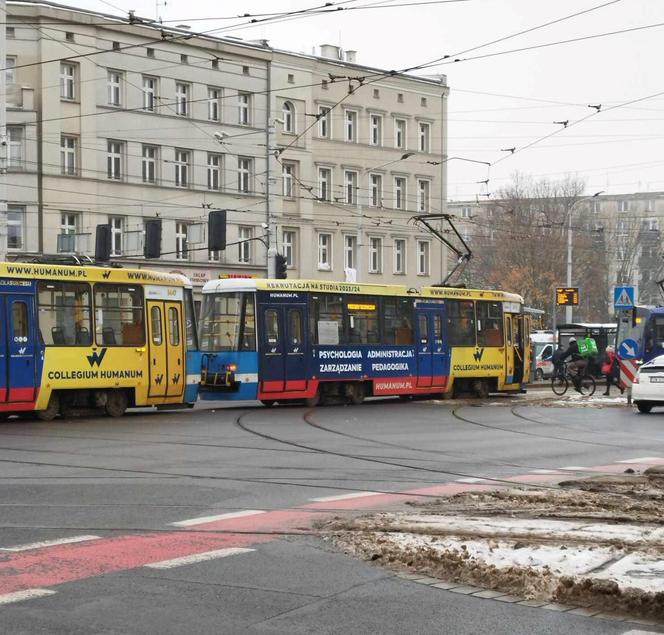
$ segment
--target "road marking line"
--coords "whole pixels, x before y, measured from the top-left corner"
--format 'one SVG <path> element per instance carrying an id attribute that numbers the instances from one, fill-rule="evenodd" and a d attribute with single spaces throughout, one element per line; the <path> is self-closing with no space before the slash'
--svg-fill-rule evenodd
<path id="1" fill-rule="evenodd" d="M 559 472 L 559 470 L 553 469 L 535 469 L 530 471 L 533 474 L 547 475 L 551 474 L 551 475 L 560 473 Z"/>
<path id="2" fill-rule="evenodd" d="M 239 518 L 266 513 L 264 510 L 245 510 L 244 511 L 232 512 L 218 515 L 214 515 L 189 519 L 181 521 L 170 523 L 171 526 L 183 527 L 194 526 L 200 524 L 229 519 Z"/>
<path id="3" fill-rule="evenodd" d="M 663 461 L 662 457 L 641 457 L 627 460 L 617 461 L 617 463 L 625 464 L 638 463 L 644 463 L 659 462 Z"/>
<path id="4" fill-rule="evenodd" d="M 330 502 L 364 497 L 371 496 L 383 495 L 383 493 L 375 492 L 355 492 L 341 495 L 337 495 L 325 497 L 321 497 L 309 499 L 310 502 Z"/>
<path id="5" fill-rule="evenodd" d="M 456 479 L 455 483 L 456 482 L 461 483 L 470 483 L 468 484 L 484 482 L 486 479 L 482 478 L 472 477 L 468 477 L 466 478 Z"/>
<path id="6" fill-rule="evenodd" d="M 36 542 L 12 547 L 0 548 L 0 552 L 19 552 L 61 545 L 70 544 L 100 539 L 100 536 L 90 535 L 83 535 L 81 536 L 77 536 L 47 541 Z"/>
<path id="7" fill-rule="evenodd" d="M 254 549 L 246 548 L 226 548 L 217 550 L 195 554 L 173 559 L 144 565 L 145 567 L 157 569 L 169 569 L 184 565 L 193 564 L 219 558 L 255 551 Z"/>
<path id="8" fill-rule="evenodd" d="M 16 602 L 52 595 L 56 593 L 54 590 L 34 588 L 36 589 L 28 589 L 21 591 L 4 594 L 0 595 L 0 605 L 4 605 Z"/>
<path id="9" fill-rule="evenodd" d="M 592 468 L 580 466 L 566 466 L 568 467 L 563 467 L 559 468 L 559 470 L 564 471 L 587 471 L 592 469 Z"/>

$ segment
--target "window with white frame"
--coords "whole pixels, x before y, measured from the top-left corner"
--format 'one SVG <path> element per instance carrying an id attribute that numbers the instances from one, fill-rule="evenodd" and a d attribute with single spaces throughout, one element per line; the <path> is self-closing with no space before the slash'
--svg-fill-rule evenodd
<path id="1" fill-rule="evenodd" d="M 251 240 L 254 228 L 246 226 L 240 226 L 238 229 L 239 234 L 238 253 L 238 262 L 241 263 L 247 264 L 251 262 Z"/>
<path id="2" fill-rule="evenodd" d="M 249 125 L 251 122 L 250 113 L 251 99 L 251 95 L 248 93 L 239 92 L 238 97 L 238 123 L 241 125 Z"/>
<path id="3" fill-rule="evenodd" d="M 11 170 L 16 170 L 23 169 L 24 130 L 22 127 L 8 126 L 7 128 L 8 142 L 8 147 L 7 168 Z"/>
<path id="4" fill-rule="evenodd" d="M 285 198 L 295 198 L 295 181 L 296 173 L 295 164 L 287 162 L 282 163 L 282 196 Z"/>
<path id="5" fill-rule="evenodd" d="M 77 167 L 78 163 L 77 159 L 78 141 L 77 137 L 66 135 L 61 135 L 61 173 L 64 175 L 75 176 L 77 173 Z"/>
<path id="6" fill-rule="evenodd" d="M 357 263 L 357 237 L 354 235 L 344 235 L 344 269 L 356 269 Z"/>
<path id="7" fill-rule="evenodd" d="M 628 252 L 626 245 L 623 243 L 619 243 L 616 248 L 616 254 L 617 260 L 621 261 L 626 260 L 627 256 L 627 250 Z"/>
<path id="8" fill-rule="evenodd" d="M 616 227 L 617 229 L 617 233 L 623 237 L 627 235 L 628 229 L 628 222 L 625 220 L 619 220 Z"/>
<path id="9" fill-rule="evenodd" d="M 370 205 L 374 207 L 382 207 L 382 184 L 383 186 L 382 176 L 377 174 L 372 174 L 370 177 Z"/>
<path id="10" fill-rule="evenodd" d="M 61 99 L 72 100 L 76 99 L 76 74 L 77 66 L 74 64 L 62 62 L 60 66 L 60 95 Z"/>
<path id="11" fill-rule="evenodd" d="M 358 176 L 358 172 L 346 170 L 344 173 L 344 203 L 351 205 L 355 205 L 357 202 Z"/>
<path id="12" fill-rule="evenodd" d="M 78 224 L 79 214 L 70 212 L 63 212 L 61 216 L 60 235 L 71 236 L 71 239 L 63 240 L 59 243 L 59 251 L 64 252 L 76 252 L 76 236 L 78 233 Z"/>
<path id="13" fill-rule="evenodd" d="M 658 231 L 659 229 L 659 220 L 655 218 L 649 218 L 651 219 L 646 219 L 645 223 L 646 225 L 646 229 L 650 231 Z"/>
<path id="14" fill-rule="evenodd" d="M 430 267 L 430 241 L 417 240 L 417 275 L 429 275 Z"/>
<path id="15" fill-rule="evenodd" d="M 325 270 L 331 270 L 332 266 L 332 255 L 331 251 L 332 247 L 332 235 L 328 233 L 318 233 L 318 269 Z"/>
<path id="16" fill-rule="evenodd" d="M 655 199 L 648 199 L 646 205 L 646 210 L 650 212 L 656 211 L 655 210 Z"/>
<path id="17" fill-rule="evenodd" d="M 405 149 L 406 145 L 406 120 L 402 119 L 395 119 L 395 148 L 401 149 Z"/>
<path id="18" fill-rule="evenodd" d="M 184 222 L 176 222 L 175 243 L 175 249 L 176 253 L 175 256 L 176 260 L 189 260 L 189 254 L 187 241 L 188 233 L 188 225 Z"/>
<path id="19" fill-rule="evenodd" d="M 9 205 L 7 213 L 7 250 L 20 250 L 24 249 L 24 228 L 25 208 L 23 207 Z"/>
<path id="20" fill-rule="evenodd" d="M 369 237 L 369 273 L 381 273 L 382 269 L 382 238 L 376 237 Z"/>
<path id="21" fill-rule="evenodd" d="M 295 109 L 293 105 L 290 101 L 286 101 L 283 105 L 282 113 L 283 121 L 283 131 L 286 133 L 296 133 L 295 124 Z"/>
<path id="22" fill-rule="evenodd" d="M 597 215 L 600 213 L 601 209 L 601 202 L 599 201 L 593 201 L 591 205 L 592 209 L 591 210 L 593 214 Z"/>
<path id="23" fill-rule="evenodd" d="M 620 200 L 618 203 L 618 211 L 621 212 L 628 212 L 629 210 L 629 200 L 625 199 L 624 200 Z"/>
<path id="24" fill-rule="evenodd" d="M 111 230 L 111 256 L 121 256 L 123 252 L 123 242 L 124 218 L 120 216 L 109 217 L 109 223 Z"/>
<path id="25" fill-rule="evenodd" d="M 122 165 L 123 143 L 118 141 L 109 140 L 107 143 L 107 179 L 120 180 L 122 179 Z"/>
<path id="26" fill-rule="evenodd" d="M 207 100 L 208 112 L 208 120 L 211 121 L 218 122 L 220 119 L 220 101 L 221 93 L 220 89 L 212 87 L 208 87 L 208 96 Z"/>
<path id="27" fill-rule="evenodd" d="M 243 157 L 239 157 L 238 160 L 238 192 L 251 193 L 252 159 Z"/>
<path id="28" fill-rule="evenodd" d="M 208 153 L 207 158 L 207 186 L 208 190 L 219 190 L 221 187 L 221 171 L 222 159 L 220 154 Z"/>
<path id="29" fill-rule="evenodd" d="M 344 126 L 345 130 L 344 135 L 344 140 L 347 142 L 357 142 L 357 112 L 352 110 L 346 110 L 344 113 Z"/>
<path id="30" fill-rule="evenodd" d="M 332 170 L 328 168 L 319 168 L 318 173 L 319 197 L 318 195 L 319 200 L 326 201 L 331 201 Z"/>
<path id="31" fill-rule="evenodd" d="M 296 233 L 294 230 L 284 229 L 282 235 L 282 253 L 285 259 L 287 267 L 295 267 Z"/>
<path id="32" fill-rule="evenodd" d="M 417 204 L 417 208 L 420 213 L 428 213 L 430 210 L 430 181 L 423 179 L 418 179 L 418 187 Z"/>
<path id="33" fill-rule="evenodd" d="M 142 78 L 143 104 L 143 111 L 154 112 L 156 107 L 157 93 L 157 81 L 156 77 L 144 76 Z"/>
<path id="34" fill-rule="evenodd" d="M 119 71 L 109 70 L 107 74 L 107 94 L 108 104 L 114 106 L 121 106 L 122 102 L 122 84 L 123 74 Z"/>
<path id="35" fill-rule="evenodd" d="M 419 122 L 419 152 L 430 152 L 430 123 Z"/>
<path id="36" fill-rule="evenodd" d="M 401 210 L 406 210 L 406 177 L 398 177 L 394 177 L 394 208 Z"/>
<path id="37" fill-rule="evenodd" d="M 12 84 L 16 83 L 15 67 L 16 65 L 16 56 L 6 56 L 5 61 L 5 75 L 7 84 Z"/>
<path id="38" fill-rule="evenodd" d="M 177 115 L 184 116 L 189 116 L 189 105 L 190 85 L 186 83 L 176 82 L 176 96 L 175 111 Z"/>
<path id="39" fill-rule="evenodd" d="M 465 206 L 461 208 L 461 218 L 465 218 L 467 219 L 471 218 L 472 215 L 471 210 L 472 212 L 471 207 Z"/>
<path id="40" fill-rule="evenodd" d="M 383 117 L 379 115 L 373 114 L 370 117 L 370 145 L 382 145 L 383 129 Z"/>
<path id="41" fill-rule="evenodd" d="M 190 183 L 189 173 L 190 167 L 190 155 L 189 151 L 177 149 L 175 151 L 175 160 L 174 164 L 175 168 L 175 183 L 176 187 L 182 187 L 184 188 L 189 187 Z"/>
<path id="42" fill-rule="evenodd" d="M 330 116 L 331 109 L 326 106 L 318 106 L 318 128 L 319 136 L 323 138 L 330 138 L 331 134 L 331 114 Z"/>
<path id="43" fill-rule="evenodd" d="M 393 273 L 395 274 L 402 275 L 406 273 L 406 240 L 398 238 L 393 241 Z"/>
<path id="44" fill-rule="evenodd" d="M 144 183 L 156 183 L 157 169 L 157 157 L 158 149 L 156 146 L 148 145 L 142 145 L 142 179 Z"/>

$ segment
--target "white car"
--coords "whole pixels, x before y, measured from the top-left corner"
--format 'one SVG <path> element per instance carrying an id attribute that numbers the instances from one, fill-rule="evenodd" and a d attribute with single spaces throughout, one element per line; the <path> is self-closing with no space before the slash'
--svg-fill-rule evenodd
<path id="1" fill-rule="evenodd" d="M 632 400 L 641 413 L 649 413 L 654 406 L 664 406 L 664 355 L 653 358 L 641 366 L 638 371 L 632 389 Z"/>

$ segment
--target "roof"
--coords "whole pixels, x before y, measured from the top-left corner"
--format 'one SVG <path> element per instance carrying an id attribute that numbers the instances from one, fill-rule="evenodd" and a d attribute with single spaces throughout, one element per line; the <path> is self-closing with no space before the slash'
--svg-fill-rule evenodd
<path id="1" fill-rule="evenodd" d="M 403 285 L 388 285 L 315 280 L 289 280 L 257 279 L 220 279 L 207 282 L 203 288 L 203 293 L 210 293 L 226 291 L 254 291 L 259 290 L 272 291 L 317 292 L 346 293 L 384 295 L 412 295 L 419 296 L 419 292 L 411 292 Z"/>

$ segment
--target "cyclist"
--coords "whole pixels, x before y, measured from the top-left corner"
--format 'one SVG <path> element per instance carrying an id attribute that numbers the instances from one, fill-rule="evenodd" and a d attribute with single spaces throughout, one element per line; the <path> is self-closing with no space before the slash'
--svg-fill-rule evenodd
<path id="1" fill-rule="evenodd" d="M 580 354 L 577 341 L 575 337 L 570 337 L 568 347 L 561 356 L 561 361 L 571 358 L 568 368 L 569 374 L 574 386 L 574 388 L 577 392 L 582 393 L 581 386 L 581 378 L 589 362 Z"/>

